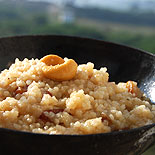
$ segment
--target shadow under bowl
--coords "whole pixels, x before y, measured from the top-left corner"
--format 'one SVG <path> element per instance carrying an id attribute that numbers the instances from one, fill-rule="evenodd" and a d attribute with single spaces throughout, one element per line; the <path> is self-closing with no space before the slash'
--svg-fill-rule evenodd
<path id="1" fill-rule="evenodd" d="M 78 64 L 92 62 L 95 64 L 95 68 L 99 69 L 101 67 L 106 66 L 110 75 L 110 81 L 120 82 L 124 82 L 131 80 L 138 82 L 138 86 L 146 95 L 150 99 L 152 103 L 155 103 L 155 55 L 130 47 L 109 42 L 92 39 L 76 37 L 67 36 L 45 35 L 40 36 L 21 36 L 0 38 L 0 70 L 7 68 L 14 60 L 16 58 L 22 59 L 26 57 L 29 58 L 41 58 L 48 54 L 56 54 L 60 56 L 75 59 Z M 110 155 L 139 154 L 143 153 L 148 148 L 155 143 L 155 124 L 151 124 L 143 127 L 129 130 L 119 131 L 108 133 L 88 135 L 57 135 L 37 134 L 0 128 L 0 142 L 1 152 L 23 154 L 52 154 L 57 155 L 61 154 L 76 155 L 83 155 L 88 153 L 90 155 Z"/>

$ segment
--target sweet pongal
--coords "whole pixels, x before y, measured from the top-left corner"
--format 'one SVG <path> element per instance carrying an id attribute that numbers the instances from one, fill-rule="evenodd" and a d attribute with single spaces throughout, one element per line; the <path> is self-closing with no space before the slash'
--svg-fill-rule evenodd
<path id="1" fill-rule="evenodd" d="M 104 133 L 119 130 L 124 130 L 139 127 L 150 124 L 155 123 L 155 105 L 149 103 L 137 86 L 137 83 L 133 81 L 129 81 L 126 83 L 117 83 L 108 81 L 109 75 L 106 68 L 94 69 L 94 64 L 89 62 L 86 64 L 78 65 L 74 60 L 66 58 L 62 58 L 55 55 L 48 55 L 40 60 L 36 59 L 27 60 L 26 58 L 22 61 L 16 59 L 14 64 L 11 65 L 9 69 L 2 71 L 0 75 L 0 127 L 37 133 L 58 134 L 87 134 Z"/>

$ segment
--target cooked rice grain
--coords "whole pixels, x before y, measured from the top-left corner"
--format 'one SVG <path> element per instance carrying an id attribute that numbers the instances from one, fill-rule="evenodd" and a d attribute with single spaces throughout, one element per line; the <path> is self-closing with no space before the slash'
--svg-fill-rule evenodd
<path id="1" fill-rule="evenodd" d="M 45 64 L 37 59 L 30 59 L 32 60 L 25 59 L 22 61 L 16 59 L 14 65 L 13 63 L 7 71 L 7 69 L 1 72 L 0 77 L 0 125 L 1 127 L 32 132 L 54 134 L 89 134 L 102 133 L 139 127 L 155 122 L 155 106 L 150 104 L 148 101 L 144 100 L 141 94 L 137 95 L 129 93 L 125 83 L 116 84 L 113 82 L 108 82 L 109 75 L 105 67 L 100 69 L 101 70 L 94 69 L 94 64 L 89 62 L 88 64 L 79 65 L 76 75 L 72 80 L 59 82 L 53 81 L 44 77 L 42 70 L 42 68 Z"/>

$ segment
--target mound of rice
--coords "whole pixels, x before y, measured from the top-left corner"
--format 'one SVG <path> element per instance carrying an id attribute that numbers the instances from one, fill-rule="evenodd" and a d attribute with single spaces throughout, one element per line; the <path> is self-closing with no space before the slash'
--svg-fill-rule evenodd
<path id="1" fill-rule="evenodd" d="M 1 72 L 0 77 L 0 127 L 37 133 L 58 134 L 87 134 L 102 133 L 120 130 L 124 130 L 143 126 L 149 124 L 155 123 L 155 105 L 150 104 L 143 96 L 141 92 L 136 95 L 130 92 L 126 86 L 126 83 L 115 84 L 114 82 L 108 82 L 109 75 L 106 68 L 102 68 L 99 70 L 94 69 L 94 64 L 89 62 L 88 64 L 79 65 L 76 75 L 72 80 L 66 81 L 58 82 L 45 78 L 42 71 L 42 68 L 45 64 L 39 60 L 35 59 L 19 61 L 19 59 L 16 59 L 14 65 L 13 63 L 7 71 L 7 69 Z"/>

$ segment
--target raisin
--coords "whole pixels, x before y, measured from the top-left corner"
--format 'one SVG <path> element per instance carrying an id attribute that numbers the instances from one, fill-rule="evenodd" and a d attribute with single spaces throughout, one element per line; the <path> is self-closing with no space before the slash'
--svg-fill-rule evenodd
<path id="1" fill-rule="evenodd" d="M 15 91 L 15 95 L 18 94 L 22 94 L 27 91 L 27 86 L 23 87 L 18 87 Z"/>
<path id="2" fill-rule="evenodd" d="M 41 119 L 44 123 L 47 122 L 51 122 L 51 121 L 44 113 L 44 112 L 40 115 L 39 119 Z"/>
<path id="3" fill-rule="evenodd" d="M 48 95 L 53 96 L 51 92 L 47 91 L 46 90 L 46 94 L 50 94 Z"/>
<path id="4" fill-rule="evenodd" d="M 56 114 L 60 112 L 63 112 L 65 110 L 63 109 L 51 109 L 53 110 L 49 110 L 49 112 L 52 112 Z"/>
<path id="5" fill-rule="evenodd" d="M 63 112 L 65 110 L 63 109 L 50 109 L 52 110 L 47 110 L 42 113 L 39 117 L 39 119 L 41 119 L 44 123 L 47 122 L 53 122 L 50 118 L 45 115 L 45 112 L 49 112 L 47 113 L 54 112 L 52 113 L 56 114 L 60 112 Z"/>
<path id="6" fill-rule="evenodd" d="M 104 120 L 107 120 L 110 125 L 112 123 L 111 119 L 105 114 L 103 113 L 101 114 L 102 118 L 102 122 L 104 122 Z"/>

